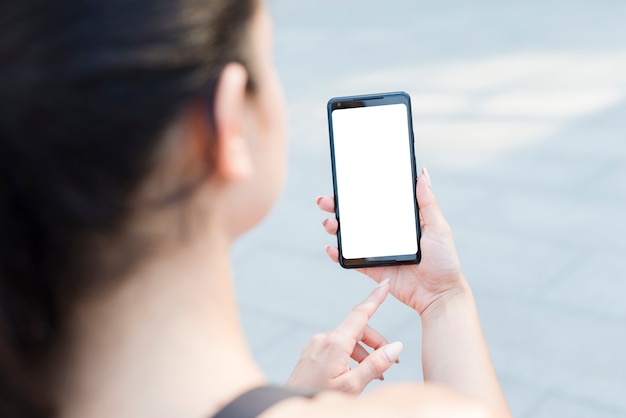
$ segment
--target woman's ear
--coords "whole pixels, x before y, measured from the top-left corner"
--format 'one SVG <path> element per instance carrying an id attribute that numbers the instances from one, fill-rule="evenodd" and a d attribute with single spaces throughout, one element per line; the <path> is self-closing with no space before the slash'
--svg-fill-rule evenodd
<path id="1" fill-rule="evenodd" d="M 214 101 L 214 127 L 216 146 L 215 170 L 213 174 L 228 180 L 238 180 L 245 179 L 251 176 L 253 169 L 252 158 L 248 139 L 244 135 L 244 116 L 247 91 L 248 73 L 244 66 L 238 63 L 229 63 L 223 70 L 218 81 Z"/>

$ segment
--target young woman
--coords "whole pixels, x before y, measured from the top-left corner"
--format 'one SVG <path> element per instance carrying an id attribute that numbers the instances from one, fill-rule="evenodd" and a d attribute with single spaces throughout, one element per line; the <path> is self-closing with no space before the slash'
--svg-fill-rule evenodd
<path id="1" fill-rule="evenodd" d="M 473 298 L 460 270 L 449 227 L 439 211 L 425 171 L 418 181 L 418 195 L 423 218 L 423 262 L 418 266 L 372 269 L 363 272 L 381 284 L 335 331 L 312 338 L 287 385 L 293 389 L 313 389 L 317 392 L 297 393 L 282 389 L 261 389 L 267 384 L 251 357 L 238 321 L 229 260 L 231 242 L 266 216 L 281 188 L 284 160 L 284 122 L 281 88 L 271 59 L 271 25 L 262 2 L 254 0 L 114 0 L 98 1 L 0 0 L 0 286 L 0 417 L 148 417 L 371 417 L 387 416 L 451 417 L 509 416 L 482 337 Z M 392 385 L 359 398 L 343 392 L 358 393 L 397 359 L 401 346 L 388 343 L 366 324 L 388 292 L 415 309 L 422 316 L 425 384 Z M 318 198 L 320 209 L 333 212 L 332 197 Z M 351 371 L 347 366 L 350 356 L 362 363 Z M 338 225 L 329 219 L 325 229 L 334 234 Z M 377 349 L 368 356 L 359 342 Z M 337 259 L 336 248 L 328 248 L 329 257 Z"/>

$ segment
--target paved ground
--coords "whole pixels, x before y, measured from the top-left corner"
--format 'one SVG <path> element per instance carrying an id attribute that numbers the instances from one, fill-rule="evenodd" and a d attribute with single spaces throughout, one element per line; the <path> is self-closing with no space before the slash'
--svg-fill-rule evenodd
<path id="1" fill-rule="evenodd" d="M 325 111 L 325 103 L 330 96 L 406 89 L 413 97 L 418 163 L 429 166 L 434 189 L 455 232 L 465 273 L 474 289 L 492 356 L 515 417 L 626 417 L 626 91 L 626 2 L 619 0 L 440 1 L 370 0 L 275 0 L 270 2 L 276 26 L 276 55 L 290 105 L 290 174 L 283 197 L 267 221 L 239 242 L 234 256 L 242 316 L 254 354 L 272 381 L 284 382 L 302 347 L 313 333 L 333 328 L 374 285 L 366 278 L 328 262 L 322 248 L 334 241 L 320 228 L 323 217 L 312 201 L 331 190 Z M 390 298 L 372 322 L 390 339 L 406 343 L 401 363 L 386 374 L 387 381 L 421 381 L 419 317 Z"/>

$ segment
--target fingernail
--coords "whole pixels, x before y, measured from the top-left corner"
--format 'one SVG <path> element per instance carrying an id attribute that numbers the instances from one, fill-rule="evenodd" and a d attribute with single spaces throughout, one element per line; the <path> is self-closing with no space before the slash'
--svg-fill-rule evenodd
<path id="1" fill-rule="evenodd" d="M 325 228 L 328 221 L 328 219 L 325 219 L 322 224 L 323 224 L 323 225 Z"/>
<path id="2" fill-rule="evenodd" d="M 394 363 L 398 359 L 401 352 L 403 348 L 403 344 L 400 342 L 395 342 L 389 344 L 383 348 L 383 351 L 386 357 L 390 363 Z"/>
<path id="3" fill-rule="evenodd" d="M 428 186 L 431 188 L 432 188 L 432 185 L 430 177 L 427 169 L 425 168 L 427 167 L 423 167 L 422 169 L 422 173 L 425 177 L 427 181 Z"/>
<path id="4" fill-rule="evenodd" d="M 378 380 L 383 381 L 385 380 L 384 375 L 381 375 L 378 379 Z"/>
<path id="5" fill-rule="evenodd" d="M 315 200 L 316 204 L 319 206 L 321 199 L 322 201 L 323 196 L 318 196 Z"/>
<path id="6" fill-rule="evenodd" d="M 388 278 L 385 279 L 376 287 L 379 288 L 386 286 L 390 281 L 390 279 Z"/>

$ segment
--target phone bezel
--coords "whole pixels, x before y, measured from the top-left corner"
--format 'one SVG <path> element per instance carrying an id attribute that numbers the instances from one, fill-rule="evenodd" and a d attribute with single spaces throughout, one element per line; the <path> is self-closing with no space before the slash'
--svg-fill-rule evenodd
<path id="1" fill-rule="evenodd" d="M 418 264 L 421 260 L 421 249 L 420 242 L 421 234 L 419 218 L 419 207 L 416 194 L 417 172 L 414 145 L 414 136 L 410 96 L 404 92 L 385 93 L 336 97 L 329 100 L 327 106 L 331 160 L 335 206 L 335 214 L 338 224 L 337 239 L 339 251 L 339 262 L 342 267 L 347 269 L 412 264 Z M 333 111 L 359 107 L 381 106 L 405 103 L 407 111 L 408 131 L 413 188 L 417 245 L 417 252 L 413 254 L 402 254 L 391 256 L 371 257 L 350 259 L 343 257 L 341 237 L 340 200 L 337 185 L 334 139 L 332 115 Z"/>

